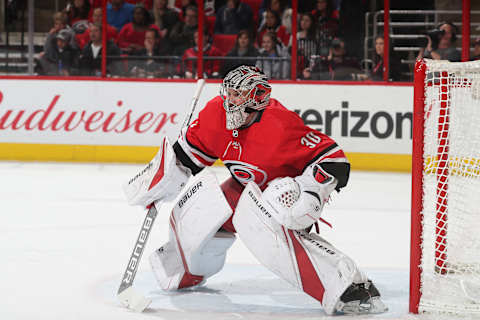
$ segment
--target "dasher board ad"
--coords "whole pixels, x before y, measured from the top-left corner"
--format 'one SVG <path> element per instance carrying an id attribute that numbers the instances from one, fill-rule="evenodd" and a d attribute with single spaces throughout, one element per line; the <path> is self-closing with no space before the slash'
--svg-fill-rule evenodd
<path id="1" fill-rule="evenodd" d="M 358 153 L 411 154 L 412 142 L 413 86 L 350 85 L 317 85 L 313 84 L 295 85 L 282 85 L 278 84 L 273 86 L 272 96 L 280 100 L 285 106 L 299 114 L 307 125 L 324 133 L 334 138 L 345 151 Z"/>
<path id="2" fill-rule="evenodd" d="M 158 146 L 161 136 L 166 135 L 175 140 L 189 110 L 195 86 L 195 82 L 157 82 L 105 81 L 17 80 L 0 80 L 0 142 L 7 143 L 63 144 L 80 145 Z M 272 88 L 272 97 L 276 98 L 287 108 L 299 114 L 306 124 L 333 137 L 346 152 L 396 154 L 411 154 L 413 87 L 409 86 L 298 84 L 287 84 L 273 83 Z M 219 94 L 220 82 L 206 84 L 193 115 L 194 119 L 207 101 Z"/>
<path id="3" fill-rule="evenodd" d="M 191 100 L 194 87 L 192 83 L 95 81 L 13 80 L 0 80 L 0 142 L 21 143 L 88 145 L 122 145 L 155 146 L 160 143 L 162 135 L 167 135 L 172 139 L 176 138 Z"/>

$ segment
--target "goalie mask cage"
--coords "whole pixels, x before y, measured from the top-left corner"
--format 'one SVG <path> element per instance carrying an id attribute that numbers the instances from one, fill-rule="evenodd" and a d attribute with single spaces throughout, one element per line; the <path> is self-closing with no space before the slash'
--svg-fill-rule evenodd
<path id="1" fill-rule="evenodd" d="M 480 61 L 451 63 L 446 61 L 418 60 L 415 67 L 412 172 L 412 194 L 410 292 L 410 312 L 417 313 L 425 312 L 480 316 L 480 117 Z"/>

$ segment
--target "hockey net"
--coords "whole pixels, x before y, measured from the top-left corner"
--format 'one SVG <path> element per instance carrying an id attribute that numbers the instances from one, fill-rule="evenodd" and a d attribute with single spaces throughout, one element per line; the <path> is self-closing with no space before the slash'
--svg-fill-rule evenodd
<path id="1" fill-rule="evenodd" d="M 423 60 L 416 63 L 415 71 L 413 156 L 412 167 L 412 225 L 411 248 L 410 303 L 410 312 L 446 313 L 464 315 L 476 314 L 480 317 L 480 118 L 480 62 L 452 63 L 444 61 Z"/>

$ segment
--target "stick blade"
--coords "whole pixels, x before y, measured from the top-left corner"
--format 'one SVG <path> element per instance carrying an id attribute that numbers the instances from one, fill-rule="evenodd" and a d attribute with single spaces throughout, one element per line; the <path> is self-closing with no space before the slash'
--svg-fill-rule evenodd
<path id="1" fill-rule="evenodd" d="M 149 306 L 152 301 L 133 289 L 134 288 L 130 286 L 118 294 L 117 297 L 120 302 L 123 306 L 136 312 L 142 312 Z"/>

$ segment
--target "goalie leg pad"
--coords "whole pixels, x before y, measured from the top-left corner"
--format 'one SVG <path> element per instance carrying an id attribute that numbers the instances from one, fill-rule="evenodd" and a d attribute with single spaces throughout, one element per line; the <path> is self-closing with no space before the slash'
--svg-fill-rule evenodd
<path id="1" fill-rule="evenodd" d="M 175 290 L 180 288 L 180 284 L 182 279 L 186 273 L 180 256 L 177 252 L 175 242 L 169 241 L 151 254 L 149 258 L 149 261 L 158 284 L 163 290 Z M 204 279 L 201 277 L 197 279 L 191 278 L 192 286 L 195 280 L 199 283 Z"/>
<path id="2" fill-rule="evenodd" d="M 157 200 L 167 201 L 172 200 L 178 195 L 190 176 L 190 171 L 177 164 L 176 156 L 172 146 L 169 142 L 167 137 L 164 136 L 161 147 L 151 162 L 137 174 L 122 186 L 128 202 L 131 205 L 138 205 L 147 206 Z"/>
<path id="3" fill-rule="evenodd" d="M 359 270 L 354 261 L 316 234 L 310 234 L 303 231 L 290 230 L 279 224 L 273 217 L 271 206 L 262 199 L 262 193 L 256 184 L 249 183 L 242 194 L 237 206 L 233 222 L 239 236 L 246 246 L 261 263 L 273 272 L 288 282 L 321 302 L 324 309 L 327 314 L 335 313 L 338 301 L 347 288 L 354 282 L 359 283 L 368 281 L 367 277 Z"/>
<path id="4" fill-rule="evenodd" d="M 151 255 L 150 260 L 154 273 L 161 288 L 167 290 L 173 290 L 196 285 L 221 270 L 225 262 L 226 252 L 231 246 L 235 239 L 235 235 L 227 232 L 218 232 L 223 223 L 229 218 L 232 212 L 220 188 L 215 176 L 207 170 L 194 177 L 190 185 L 181 195 L 174 207 L 170 219 L 169 241 Z"/>
<path id="5" fill-rule="evenodd" d="M 190 259 L 195 266 L 193 267 L 196 271 L 193 275 L 191 271 L 185 269 L 176 241 L 169 241 L 164 245 L 152 253 L 149 260 L 156 279 L 160 288 L 164 290 L 175 290 L 203 284 L 207 278 L 219 272 L 224 266 L 227 251 L 234 242 L 235 237 L 232 233 L 219 231 L 211 240 L 206 243 L 201 253 L 199 253 L 195 259 Z"/>

